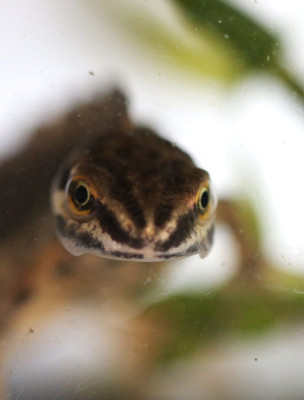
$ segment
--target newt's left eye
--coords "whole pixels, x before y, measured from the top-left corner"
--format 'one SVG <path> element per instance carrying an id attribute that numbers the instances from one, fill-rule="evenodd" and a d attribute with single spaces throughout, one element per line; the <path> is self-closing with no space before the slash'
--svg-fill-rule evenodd
<path id="1" fill-rule="evenodd" d="M 198 211 L 200 215 L 204 215 L 207 213 L 210 200 L 210 193 L 209 186 L 204 186 L 200 191 L 197 202 L 198 210 Z"/>
<path id="2" fill-rule="evenodd" d="M 213 216 L 216 209 L 217 203 L 216 196 L 214 190 L 213 190 L 211 182 L 205 182 L 201 187 L 198 193 L 197 198 L 197 211 L 199 216 L 204 219 L 208 219 L 209 217 Z"/>
<path id="3" fill-rule="evenodd" d="M 78 179 L 72 179 L 68 184 L 68 190 L 67 188 L 68 195 L 68 199 L 70 207 L 75 214 L 81 215 L 86 214 L 92 211 L 94 207 L 94 198 L 92 194 L 89 186 L 84 180 Z"/>
<path id="4" fill-rule="evenodd" d="M 209 202 L 209 187 L 206 187 L 201 190 L 199 201 L 199 205 L 200 211 L 204 213 L 207 210 Z"/>

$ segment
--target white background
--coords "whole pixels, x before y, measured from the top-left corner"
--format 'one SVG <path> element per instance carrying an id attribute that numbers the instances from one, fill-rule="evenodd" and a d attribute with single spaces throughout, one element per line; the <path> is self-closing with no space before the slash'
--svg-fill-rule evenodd
<path id="1" fill-rule="evenodd" d="M 132 114 L 139 121 L 146 121 L 193 155 L 198 164 L 209 171 L 219 195 L 243 194 L 251 197 L 261 218 L 264 248 L 268 255 L 277 265 L 304 273 L 304 209 L 303 205 L 304 137 L 304 110 L 277 81 L 261 74 L 239 82 L 231 91 L 201 78 L 188 76 L 186 71 L 176 72 L 159 46 L 155 50 L 159 57 L 155 60 L 148 50 L 141 54 L 141 48 L 128 34 L 120 21 L 124 0 L 93 1 L 79 0 L 0 0 L 0 156 L 4 155 L 23 143 L 40 121 L 51 120 L 71 103 L 90 98 L 92 94 L 117 84 L 123 87 L 130 97 Z M 302 0 L 277 1 L 273 0 L 234 0 L 242 7 L 280 35 L 283 41 L 287 65 L 304 78 L 304 23 L 304 4 Z M 203 262 L 196 257 L 186 262 L 193 267 L 185 269 L 182 262 L 167 280 L 174 289 L 199 282 L 203 284 L 226 276 L 235 255 L 230 256 L 231 240 L 225 232 L 219 232 L 212 254 Z M 34 342 L 37 359 L 31 347 L 25 355 L 27 366 L 31 361 L 33 370 L 41 368 L 41 361 L 54 357 L 47 365 L 47 374 L 52 366 L 56 369 L 60 359 L 73 363 L 72 353 L 77 361 L 75 349 L 66 355 L 69 348 L 61 346 L 61 356 L 48 347 L 40 349 Z M 286 384 L 278 371 L 284 371 L 285 360 L 293 362 L 297 348 L 280 354 L 281 365 L 273 370 L 272 381 L 267 380 L 266 387 L 272 382 L 274 393 Z M 138 6 L 136 17 L 145 22 L 151 9 L 164 5 L 164 1 L 128 0 L 128 6 Z M 79 342 L 80 327 L 71 331 L 79 352 L 82 348 Z M 18 353 L 15 371 L 19 365 L 24 375 L 22 356 Z M 267 349 L 273 367 L 272 352 L 282 348 L 280 341 L 276 348 Z M 61 333 L 62 344 L 66 333 L 70 347 L 74 347 L 69 332 Z M 260 383 L 265 371 L 260 368 L 257 372 L 256 381 Z M 242 356 L 237 368 L 236 375 L 244 368 Z M 54 337 L 54 331 L 47 327 L 48 337 Z M 250 361 L 256 356 L 257 352 L 250 355 Z M 82 362 L 82 352 L 77 362 Z M 216 259 L 219 269 L 214 268 Z"/>

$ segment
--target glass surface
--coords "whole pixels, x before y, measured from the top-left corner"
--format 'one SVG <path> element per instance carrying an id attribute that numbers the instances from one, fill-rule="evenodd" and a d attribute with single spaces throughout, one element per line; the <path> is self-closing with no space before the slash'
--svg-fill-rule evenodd
<path id="1" fill-rule="evenodd" d="M 0 267 L 2 327 L 1 347 L 5 396 L 10 399 L 73 398 L 82 399 L 186 399 L 227 400 L 304 398 L 303 370 L 304 265 L 303 150 L 304 146 L 303 83 L 304 52 L 302 43 L 304 3 L 300 0 L 286 2 L 262 1 L 214 1 L 202 17 L 194 8 L 196 1 L 85 0 L 28 0 L 20 3 L 2 1 L 0 17 L 0 157 L 5 160 L 24 147 L 39 126 L 52 123 L 77 104 L 89 102 L 98 94 L 118 86 L 128 95 L 131 115 L 135 121 L 149 126 L 191 155 L 197 164 L 209 172 L 219 201 L 219 214 L 212 251 L 205 260 L 195 256 L 179 261 L 154 265 L 105 264 L 87 259 L 63 267 L 61 276 L 53 275 L 53 268 L 61 259 L 44 237 L 47 217 L 32 222 L 41 226 L 41 236 L 32 239 L 43 242 L 44 253 L 23 257 L 22 225 L 1 249 Z M 35 287 L 35 294 L 21 305 L 6 294 L 7 287 L 27 288 L 28 282 Z M 207 7 L 210 1 L 201 1 L 199 7 Z M 7 209 L 0 209 L 3 219 Z"/>

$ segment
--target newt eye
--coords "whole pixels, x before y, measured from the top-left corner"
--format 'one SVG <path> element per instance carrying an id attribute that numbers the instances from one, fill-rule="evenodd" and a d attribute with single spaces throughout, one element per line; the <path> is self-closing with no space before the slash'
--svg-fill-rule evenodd
<path id="1" fill-rule="evenodd" d="M 210 195 L 209 186 L 206 186 L 202 188 L 199 194 L 198 201 L 197 200 L 198 210 L 200 215 L 205 215 L 208 210 L 208 206 L 210 201 Z"/>
<path id="2" fill-rule="evenodd" d="M 94 206 L 94 197 L 91 192 L 89 185 L 83 180 L 79 179 L 74 179 L 69 182 L 67 191 L 68 195 L 69 204 L 73 212 L 81 215 L 86 214 L 92 211 Z"/>
<path id="3" fill-rule="evenodd" d="M 200 210 L 203 212 L 205 212 L 207 209 L 209 202 L 209 188 L 203 188 L 200 195 Z"/>
<path id="4" fill-rule="evenodd" d="M 217 205 L 217 197 L 212 185 L 212 184 L 209 180 L 208 182 L 204 182 L 200 188 L 197 195 L 197 211 L 200 218 L 204 220 L 207 219 L 214 217 Z"/>

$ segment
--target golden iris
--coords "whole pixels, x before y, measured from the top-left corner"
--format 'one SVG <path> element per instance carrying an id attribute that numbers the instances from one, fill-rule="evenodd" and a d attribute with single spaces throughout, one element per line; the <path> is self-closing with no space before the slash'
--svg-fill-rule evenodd
<path id="1" fill-rule="evenodd" d="M 205 186 L 200 190 L 197 202 L 198 211 L 201 216 L 205 216 L 207 213 L 209 208 L 210 198 L 210 191 L 209 186 Z"/>
<path id="2" fill-rule="evenodd" d="M 94 202 L 94 198 L 91 192 L 89 185 L 85 181 L 81 180 L 71 180 L 68 185 L 68 193 L 69 203 L 73 211 L 79 214 L 85 214 L 91 212 L 93 208 Z"/>

